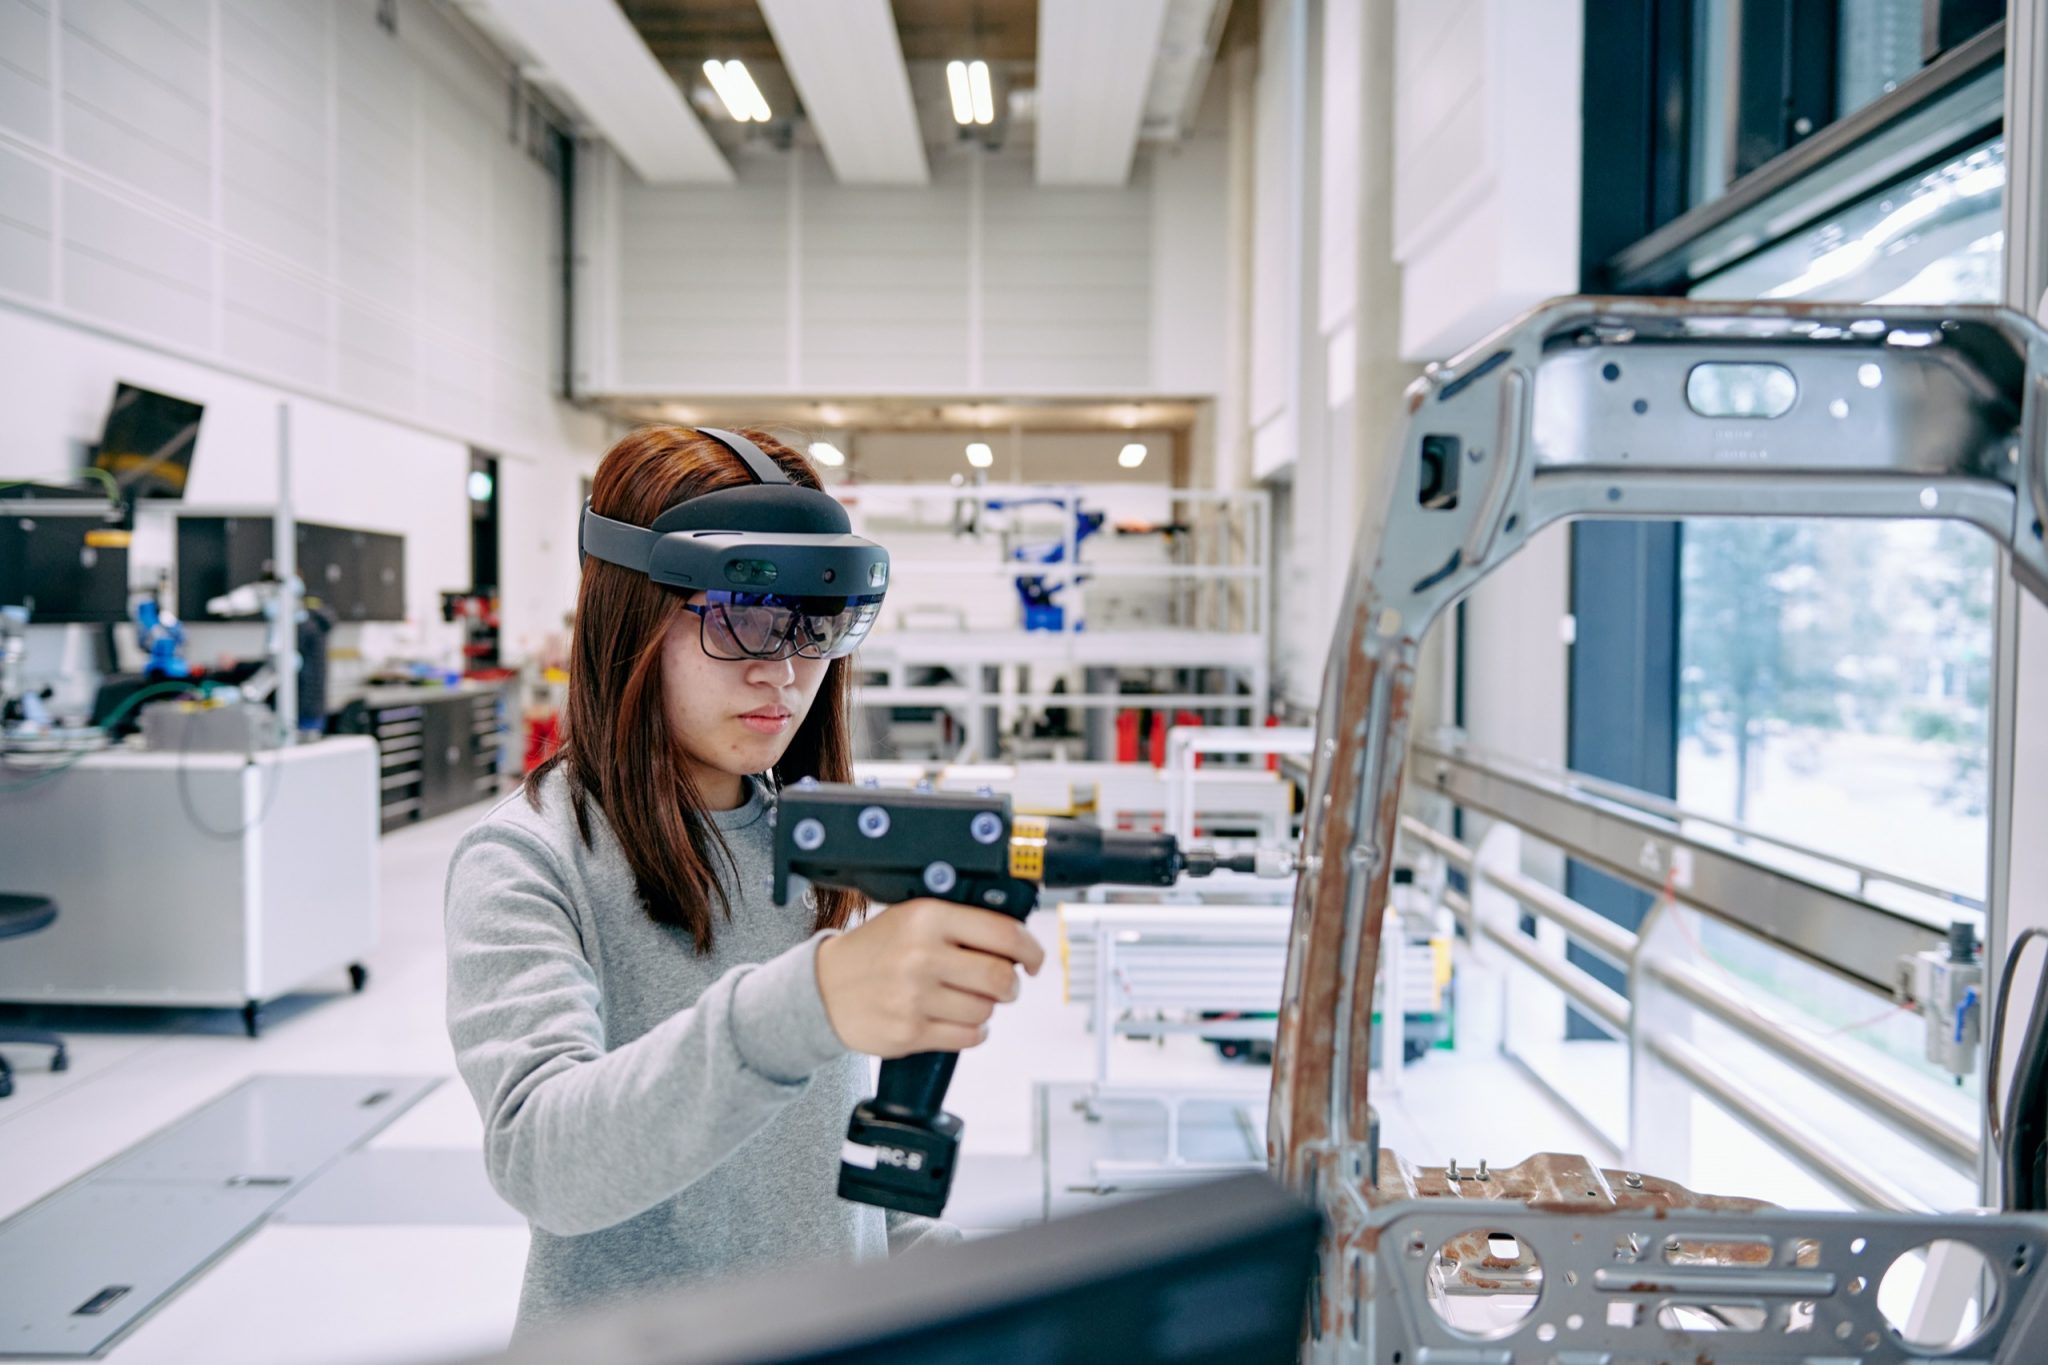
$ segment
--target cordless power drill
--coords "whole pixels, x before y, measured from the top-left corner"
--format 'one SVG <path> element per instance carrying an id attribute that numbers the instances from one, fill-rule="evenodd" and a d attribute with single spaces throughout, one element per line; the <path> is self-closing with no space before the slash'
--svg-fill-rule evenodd
<path id="1" fill-rule="evenodd" d="M 1283 876 L 1292 862 L 1271 852 L 1227 857 L 1181 847 L 1171 835 L 1113 832 L 1076 820 L 1013 815 L 1007 797 L 887 790 L 806 781 L 783 791 L 776 815 L 773 894 L 777 904 L 787 904 L 792 875 L 819 885 L 853 889 L 882 904 L 929 896 L 1025 919 L 1043 887 L 1078 887 L 1104 883 L 1172 886 L 1181 874 L 1208 875 L 1221 869 Z M 882 1062 L 877 1094 L 854 1109 L 843 1151 L 837 1193 L 850 1200 L 928 1216 L 938 1216 L 948 1199 L 963 1124 L 940 1109 L 959 1054 L 931 1051 Z"/>

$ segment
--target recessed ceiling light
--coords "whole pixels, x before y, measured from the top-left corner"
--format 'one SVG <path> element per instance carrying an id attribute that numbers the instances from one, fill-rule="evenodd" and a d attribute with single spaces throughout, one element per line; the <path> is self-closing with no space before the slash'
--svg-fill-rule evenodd
<path id="1" fill-rule="evenodd" d="M 842 466 L 845 462 L 845 456 L 836 446 L 828 442 L 814 442 L 808 448 L 811 458 L 821 465 L 834 468 Z"/>
<path id="2" fill-rule="evenodd" d="M 992 466 L 994 461 L 992 448 L 987 442 L 974 442 L 968 444 L 965 449 L 966 458 L 970 464 L 976 468 L 986 469 Z"/>
<path id="3" fill-rule="evenodd" d="M 1133 442 L 1124 445 L 1118 456 L 1118 462 L 1121 467 L 1128 469 L 1135 469 L 1142 465 L 1148 453 L 1148 447 L 1142 443 Z"/>

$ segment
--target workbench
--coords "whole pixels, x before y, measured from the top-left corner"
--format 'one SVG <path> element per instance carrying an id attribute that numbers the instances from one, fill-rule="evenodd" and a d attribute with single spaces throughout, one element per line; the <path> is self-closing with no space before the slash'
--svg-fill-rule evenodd
<path id="1" fill-rule="evenodd" d="M 0 948 L 0 1002 L 239 1007 L 253 1037 L 263 1004 L 345 969 L 359 990 L 366 976 L 361 964 L 377 942 L 378 749 L 368 737 L 332 737 L 319 742 L 253 754 L 112 749 L 91 754 L 23 791 L 23 770 L 9 768 L 0 790 L 0 888 L 52 897 L 61 911 L 54 926 Z"/>

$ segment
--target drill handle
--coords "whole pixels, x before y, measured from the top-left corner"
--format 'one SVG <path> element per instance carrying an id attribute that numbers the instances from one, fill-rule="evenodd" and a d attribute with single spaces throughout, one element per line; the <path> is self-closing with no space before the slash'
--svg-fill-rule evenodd
<path id="1" fill-rule="evenodd" d="M 881 1066 L 877 1091 L 872 1107 L 882 1116 L 927 1125 L 940 1113 L 959 1055 L 951 1052 L 925 1052 L 883 1061 Z"/>

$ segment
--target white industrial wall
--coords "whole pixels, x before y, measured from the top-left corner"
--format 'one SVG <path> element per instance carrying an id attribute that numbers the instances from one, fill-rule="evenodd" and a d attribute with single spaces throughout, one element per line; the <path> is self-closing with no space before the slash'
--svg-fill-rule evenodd
<path id="1" fill-rule="evenodd" d="M 191 498 L 248 501 L 269 496 L 277 401 L 294 406 L 301 516 L 407 534 L 409 605 L 426 619 L 439 589 L 467 586 L 467 445 L 502 453 L 508 640 L 535 637 L 569 605 L 574 564 L 556 525 L 572 525 L 577 465 L 599 452 L 603 428 L 552 399 L 559 314 L 555 182 L 515 135 L 510 72 L 483 54 L 430 5 L 400 5 L 395 35 L 377 25 L 375 0 L 0 0 L 0 397 L 11 419 L 0 475 L 52 474 L 76 463 L 76 444 L 95 439 L 117 378 L 207 403 Z"/>
<path id="2" fill-rule="evenodd" d="M 1276 574 L 1274 666 L 1282 703 L 1299 713 L 1314 709 L 1365 505 L 1386 495 L 1397 453 L 1388 444 L 1405 417 L 1400 394 L 1418 370 L 1410 361 L 1418 316 L 1429 336 L 1445 340 L 1502 324 L 1535 298 L 1573 287 L 1560 262 L 1577 260 L 1577 77 L 1575 0 L 1529 0 L 1530 15 L 1493 0 L 1460 0 L 1443 8 L 1463 14 L 1476 33 L 1459 40 L 1431 5 L 1387 7 L 1364 0 L 1261 0 L 1257 50 L 1232 55 L 1223 73 L 1236 126 L 1234 269 L 1244 281 L 1242 361 L 1218 410 L 1235 428 L 1220 435 L 1219 483 L 1262 482 L 1293 493 L 1275 503 L 1284 545 Z M 1474 593 L 1467 616 L 1467 720 L 1479 742 L 1536 760 L 1562 761 L 1565 721 L 1566 532 L 1541 537 Z M 1471 244 L 1453 315 L 1430 312 L 1448 295 L 1417 296 L 1416 274 L 1451 268 L 1458 252 L 1442 253 L 1421 224 L 1447 231 L 1442 205 L 1516 221 L 1525 200 L 1550 219 L 1561 196 L 1573 200 L 1562 226 L 1516 252 L 1503 239 Z M 1450 719 L 1444 701 L 1451 627 L 1447 618 L 1427 641 L 1420 724 Z M 1535 46 L 1572 54 L 1531 73 L 1504 64 L 1532 18 L 1556 27 Z M 1533 120 L 1521 117 L 1531 86 L 1574 92 Z M 1482 154 L 1478 161 L 1448 155 L 1462 128 Z"/>
<path id="3" fill-rule="evenodd" d="M 1578 291 L 1584 0 L 1397 0 L 1393 254 L 1403 267 L 1401 353 L 1413 360 L 1446 359 L 1548 297 Z"/>
<path id="4" fill-rule="evenodd" d="M 602 394 L 720 395 L 851 394 L 1054 396 L 1212 396 L 1221 385 L 1225 299 L 1225 139 L 1218 113 L 1182 144 L 1141 154 L 1127 186 L 1114 189 L 1045 189 L 1034 186 L 1028 145 L 995 151 L 957 144 L 933 150 L 931 183 L 919 188 L 841 187 L 816 149 L 753 148 L 735 158 L 738 180 L 731 186 L 650 187 L 614 158 L 587 158 L 578 180 L 590 256 L 579 296 L 579 390 Z"/>
<path id="5" fill-rule="evenodd" d="M 1220 412 L 1237 427 L 1219 439 L 1237 458 L 1218 461 L 1221 484 L 1263 482 L 1276 489 L 1275 676 L 1281 702 L 1297 714 L 1315 708 L 1364 509 L 1391 476 L 1388 442 L 1399 417 L 1401 392 L 1414 371 L 1399 356 L 1400 283 L 1390 245 L 1395 71 L 1392 14 L 1367 0 L 1263 0 L 1256 51 L 1234 54 L 1226 71 L 1237 131 L 1235 275 L 1246 284 L 1239 315 L 1246 341 Z"/>

